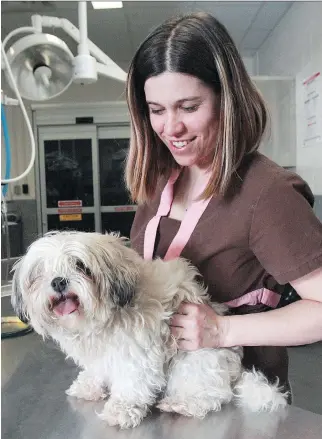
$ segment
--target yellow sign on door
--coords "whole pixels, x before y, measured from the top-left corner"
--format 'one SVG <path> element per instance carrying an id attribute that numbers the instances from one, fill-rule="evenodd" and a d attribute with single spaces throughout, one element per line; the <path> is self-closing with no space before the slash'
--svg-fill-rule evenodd
<path id="1" fill-rule="evenodd" d="M 64 215 L 59 215 L 59 220 L 62 221 L 81 221 L 82 219 L 82 214 L 62 214 Z"/>

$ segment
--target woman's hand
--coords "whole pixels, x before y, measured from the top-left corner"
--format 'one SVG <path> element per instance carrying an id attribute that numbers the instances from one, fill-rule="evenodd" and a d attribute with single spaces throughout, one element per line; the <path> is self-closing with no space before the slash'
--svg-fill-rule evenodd
<path id="1" fill-rule="evenodd" d="M 173 316 L 170 323 L 172 335 L 177 339 L 178 349 L 190 351 L 205 348 L 214 348 L 222 346 L 223 328 L 224 327 L 223 322 L 224 317 L 218 316 L 210 306 L 203 304 L 197 305 L 199 304 L 182 303 L 178 309 L 178 313 Z"/>

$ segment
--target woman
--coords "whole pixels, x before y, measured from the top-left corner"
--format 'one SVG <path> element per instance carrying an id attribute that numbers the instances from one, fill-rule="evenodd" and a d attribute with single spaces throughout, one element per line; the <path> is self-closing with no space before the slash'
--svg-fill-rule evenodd
<path id="1" fill-rule="evenodd" d="M 158 257 L 166 259 L 183 256 L 197 266 L 213 300 L 228 303 L 230 315 L 219 318 L 209 306 L 183 304 L 172 320 L 172 333 L 177 337 L 180 349 L 189 350 L 211 347 L 245 346 L 244 365 L 262 370 L 271 381 L 279 378 L 281 385 L 289 390 L 287 346 L 314 342 L 322 339 L 322 225 L 312 212 L 313 196 L 307 184 L 297 175 L 287 171 L 257 152 L 267 124 L 267 113 L 261 96 L 249 77 L 234 43 L 224 27 L 213 17 L 204 13 L 196 13 L 168 21 L 156 28 L 139 47 L 130 67 L 127 85 L 127 97 L 131 118 L 132 131 L 126 170 L 127 184 L 133 198 L 139 205 L 131 232 L 132 246 L 147 259 Z M 284 307 L 278 307 L 282 292 L 291 285 L 302 299 Z"/>

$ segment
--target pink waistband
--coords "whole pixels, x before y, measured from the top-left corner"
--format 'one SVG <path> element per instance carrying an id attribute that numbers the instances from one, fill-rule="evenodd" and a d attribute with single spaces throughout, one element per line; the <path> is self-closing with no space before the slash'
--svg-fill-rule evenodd
<path id="1" fill-rule="evenodd" d="M 281 295 L 265 288 L 261 288 L 250 292 L 236 299 L 224 303 L 229 307 L 234 308 L 239 307 L 243 305 L 251 305 L 264 304 L 272 308 L 276 308 L 280 300 Z"/>

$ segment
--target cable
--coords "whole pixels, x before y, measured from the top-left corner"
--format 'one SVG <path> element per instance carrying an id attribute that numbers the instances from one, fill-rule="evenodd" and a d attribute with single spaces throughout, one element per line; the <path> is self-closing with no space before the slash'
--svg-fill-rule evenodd
<path id="1" fill-rule="evenodd" d="M 9 276 L 9 270 L 10 250 L 10 246 L 9 229 L 7 213 L 7 207 L 5 198 L 3 197 L 1 205 L 1 226 L 4 231 L 6 247 L 6 259 L 7 263 L 6 267 L 5 282 L 8 282 Z"/>
<path id="2" fill-rule="evenodd" d="M 1 183 L 4 184 L 15 182 L 20 180 L 27 176 L 31 170 L 34 165 L 36 153 L 35 139 L 34 139 L 32 127 L 26 110 L 18 89 L 9 63 L 4 49 L 5 45 L 12 36 L 17 34 L 21 32 L 29 31 L 36 32 L 35 28 L 28 27 L 17 29 L 13 31 L 5 38 L 3 43 L 1 43 L 1 50 L 4 62 L 13 88 L 24 116 L 30 137 L 31 147 L 31 158 L 28 166 L 26 170 L 20 175 L 16 177 L 8 179 L 1 180 Z"/>
<path id="3" fill-rule="evenodd" d="M 1 121 L 3 129 L 4 141 L 5 144 L 6 158 L 5 179 L 10 179 L 11 161 L 10 139 L 7 122 L 5 110 L 3 105 L 1 103 Z M 4 197 L 7 195 L 8 188 L 8 184 L 6 184 L 2 189 L 2 193 Z"/>

